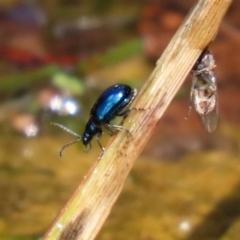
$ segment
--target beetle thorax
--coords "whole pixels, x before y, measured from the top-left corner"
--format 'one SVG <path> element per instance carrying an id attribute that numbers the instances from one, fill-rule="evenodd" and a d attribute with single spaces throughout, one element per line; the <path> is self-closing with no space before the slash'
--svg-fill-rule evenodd
<path id="1" fill-rule="evenodd" d="M 91 117 L 86 125 L 82 138 L 82 141 L 85 146 L 89 144 L 93 137 L 97 134 L 102 132 L 100 127 L 94 123 L 94 122 Z"/>

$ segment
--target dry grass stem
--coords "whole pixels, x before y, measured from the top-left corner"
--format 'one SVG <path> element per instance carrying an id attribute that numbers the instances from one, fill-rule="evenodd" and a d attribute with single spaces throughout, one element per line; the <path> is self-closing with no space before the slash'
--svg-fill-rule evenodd
<path id="1" fill-rule="evenodd" d="M 131 136 L 122 131 L 112 137 L 104 155 L 101 161 L 97 161 L 76 191 L 63 209 L 54 223 L 43 239 L 48 240 L 90 240 L 94 239 L 99 231 L 110 212 L 123 187 L 125 181 L 135 161 L 143 149 L 154 129 L 154 128 L 180 87 L 203 49 L 215 38 L 221 21 L 232 0 L 200 0 L 186 18 L 162 55 L 158 61 L 156 67 L 138 95 L 133 107 L 146 109 L 146 111 L 132 111 L 129 117 L 125 120 L 124 127 L 130 130 Z"/>

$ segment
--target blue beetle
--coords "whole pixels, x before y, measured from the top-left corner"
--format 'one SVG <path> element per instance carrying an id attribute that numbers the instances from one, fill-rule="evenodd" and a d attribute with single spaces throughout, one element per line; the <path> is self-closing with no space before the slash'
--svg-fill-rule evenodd
<path id="1" fill-rule="evenodd" d="M 77 137 L 77 140 L 74 141 L 67 144 L 62 147 L 59 153 L 61 158 L 64 149 L 69 146 L 75 143 L 82 141 L 86 148 L 89 144 L 89 150 L 92 148 L 91 141 L 95 135 L 97 140 L 97 141 L 102 151 L 102 156 L 105 150 L 102 146 L 99 139 L 103 133 L 102 128 L 103 126 L 110 131 L 111 135 L 114 133 L 112 129 L 124 130 L 128 133 L 130 132 L 121 126 L 117 125 L 111 125 L 110 123 L 115 117 L 119 116 L 126 117 L 131 110 L 127 108 L 130 105 L 137 93 L 137 90 L 130 87 L 130 86 L 122 84 L 116 84 L 106 89 L 99 97 L 96 102 L 93 106 L 90 113 L 90 118 L 86 124 L 85 129 L 82 136 L 74 132 L 60 124 L 54 122 L 53 125 L 57 126 Z"/>

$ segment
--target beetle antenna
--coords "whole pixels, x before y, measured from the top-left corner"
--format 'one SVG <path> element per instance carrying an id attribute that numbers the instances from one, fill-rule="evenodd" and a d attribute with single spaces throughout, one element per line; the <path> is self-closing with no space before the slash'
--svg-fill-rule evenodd
<path id="1" fill-rule="evenodd" d="M 66 127 L 58 123 L 52 122 L 50 123 L 55 126 L 56 126 L 69 133 L 77 137 L 78 139 L 67 144 L 62 147 L 59 152 L 60 157 L 62 157 L 62 153 L 65 148 L 78 142 L 82 141 L 82 136 L 73 131 Z"/>
<path id="2" fill-rule="evenodd" d="M 66 127 L 58 123 L 52 122 L 51 123 L 51 124 L 58 127 L 71 134 L 81 139 L 82 137 L 82 136 L 73 131 Z"/>
<path id="3" fill-rule="evenodd" d="M 81 141 L 83 140 L 80 138 L 78 139 L 63 146 L 59 152 L 59 156 L 62 157 L 62 154 L 63 150 L 69 146 Z"/>

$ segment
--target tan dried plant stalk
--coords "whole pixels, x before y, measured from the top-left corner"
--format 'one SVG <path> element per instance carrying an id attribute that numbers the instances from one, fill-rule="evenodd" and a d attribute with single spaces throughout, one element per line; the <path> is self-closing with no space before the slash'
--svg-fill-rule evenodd
<path id="1" fill-rule="evenodd" d="M 156 66 L 151 75 L 142 88 L 132 107 L 147 109 L 144 111 L 132 111 L 124 123 L 124 127 L 130 130 L 131 136 L 122 131 L 112 137 L 101 160 L 96 162 L 61 212 L 49 230 L 42 239 L 47 240 L 91 240 L 95 238 L 109 214 L 123 187 L 125 181 L 135 161 L 143 149 L 158 122 L 185 79 L 203 49 L 215 38 L 221 21 L 232 1 L 230 0 L 199 0 L 195 7 L 191 10 L 160 58 L 157 62 Z"/>

